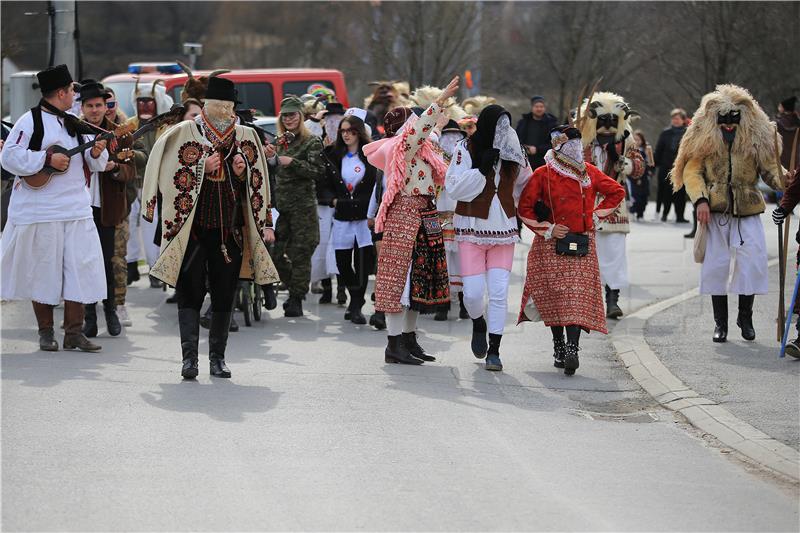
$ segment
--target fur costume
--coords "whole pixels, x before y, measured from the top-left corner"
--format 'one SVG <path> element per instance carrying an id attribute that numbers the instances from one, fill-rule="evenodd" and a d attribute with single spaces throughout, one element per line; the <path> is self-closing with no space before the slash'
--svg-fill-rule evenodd
<path id="1" fill-rule="evenodd" d="M 376 116 L 379 124 L 383 124 L 383 119 L 386 113 L 397 107 L 410 107 L 414 105 L 409 96 L 410 88 L 408 82 L 396 81 L 375 81 L 369 83 L 369 86 L 375 87 L 373 94 L 364 100 L 364 108 L 373 112 Z"/>
<path id="2" fill-rule="evenodd" d="M 424 86 L 415 90 L 410 97 L 411 101 L 417 106 L 426 109 L 433 103 L 434 103 L 442 92 L 442 89 L 430 86 Z M 466 114 L 462 107 L 458 105 L 454 97 L 451 97 L 445 102 L 444 111 L 448 118 L 456 121 L 460 120 L 466 116 Z"/>
<path id="3" fill-rule="evenodd" d="M 180 61 L 176 60 L 181 69 L 187 74 L 188 78 L 184 85 L 181 95 L 181 102 L 183 103 L 190 99 L 194 99 L 202 102 L 205 98 L 209 78 L 229 72 L 231 70 L 223 69 L 215 70 L 207 76 L 202 76 L 196 77 L 188 66 Z"/>
<path id="4" fill-rule="evenodd" d="M 496 103 L 496 99 L 492 97 L 478 95 L 466 99 L 461 103 L 466 115 L 477 117 L 483 109 L 489 105 Z"/>
<path id="5" fill-rule="evenodd" d="M 776 160 L 776 153 L 780 153 L 780 145 L 775 128 L 762 108 L 747 90 L 734 85 L 718 85 L 714 91 L 704 96 L 683 138 L 670 177 L 675 191 L 686 185 L 686 191 L 693 203 L 706 199 L 712 212 L 725 213 L 743 217 L 762 213 L 765 209 L 763 197 L 757 186 L 760 176 L 767 185 L 778 191 L 783 190 L 782 177 L 785 171 Z M 735 136 L 730 150 L 732 171 L 729 178 L 728 148 L 717 117 L 732 112 L 740 112 L 739 122 L 735 127 Z M 729 202 L 729 188 L 732 188 L 733 206 Z"/>

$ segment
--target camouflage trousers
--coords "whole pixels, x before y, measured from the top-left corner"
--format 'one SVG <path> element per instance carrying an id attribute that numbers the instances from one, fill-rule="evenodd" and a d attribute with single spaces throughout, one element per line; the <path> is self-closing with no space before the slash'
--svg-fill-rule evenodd
<path id="1" fill-rule="evenodd" d="M 275 226 L 275 240 L 272 257 L 281 280 L 287 287 L 291 296 L 304 297 L 309 289 L 311 274 L 311 258 L 320 240 L 319 227 L 316 206 L 298 208 L 280 212 Z"/>
<path id="2" fill-rule="evenodd" d="M 120 306 L 125 305 L 127 290 L 127 265 L 126 261 L 127 245 L 130 235 L 128 218 L 127 217 L 115 227 L 114 255 L 111 260 L 113 270 L 114 284 L 114 291 L 115 305 Z"/>

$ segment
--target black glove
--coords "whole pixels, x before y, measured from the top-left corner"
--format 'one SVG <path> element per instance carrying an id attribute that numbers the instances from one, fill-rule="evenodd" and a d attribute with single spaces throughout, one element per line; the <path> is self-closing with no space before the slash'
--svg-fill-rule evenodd
<path id="1" fill-rule="evenodd" d="M 782 225 L 788 213 L 781 207 L 777 206 L 772 213 L 772 218 L 773 222 L 777 225 Z"/>
<path id="2" fill-rule="evenodd" d="M 488 176 L 493 170 L 495 164 L 499 157 L 500 153 L 499 149 L 492 148 L 484 151 L 481 156 L 481 160 L 479 170 L 484 176 Z"/>

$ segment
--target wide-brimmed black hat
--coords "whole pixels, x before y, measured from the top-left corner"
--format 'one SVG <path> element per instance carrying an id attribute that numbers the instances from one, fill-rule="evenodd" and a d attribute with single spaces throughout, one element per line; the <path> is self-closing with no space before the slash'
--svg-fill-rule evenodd
<path id="1" fill-rule="evenodd" d="M 73 83 L 73 79 L 66 65 L 62 64 L 53 67 L 49 67 L 46 69 L 37 73 L 37 77 L 41 92 L 45 93 L 66 87 Z"/>
<path id="2" fill-rule="evenodd" d="M 449 119 L 446 125 L 442 129 L 442 133 L 458 133 L 466 137 L 466 134 L 458 125 L 455 120 Z"/>
<path id="3" fill-rule="evenodd" d="M 326 114 L 333 115 L 344 115 L 346 111 L 342 103 L 336 102 L 328 102 L 325 108 Z"/>
<path id="4" fill-rule="evenodd" d="M 79 82 L 80 86 L 78 99 L 82 102 L 93 98 L 100 97 L 107 99 L 111 96 L 110 95 L 105 87 L 100 83 L 92 79 L 86 79 Z"/>
<path id="5" fill-rule="evenodd" d="M 237 102 L 235 84 L 230 80 L 216 76 L 209 78 L 208 85 L 205 97 L 206 100 L 220 100 L 233 102 Z"/>

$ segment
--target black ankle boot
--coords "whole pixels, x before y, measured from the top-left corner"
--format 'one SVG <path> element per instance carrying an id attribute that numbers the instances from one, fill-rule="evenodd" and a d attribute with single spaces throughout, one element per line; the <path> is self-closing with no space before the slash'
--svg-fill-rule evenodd
<path id="1" fill-rule="evenodd" d="M 39 342 L 40 350 L 47 351 L 58 351 L 59 347 L 58 343 L 55 339 L 54 334 L 54 330 L 51 326 L 47 328 L 42 328 L 38 330 L 39 336 Z"/>
<path id="2" fill-rule="evenodd" d="M 605 290 L 607 313 L 606 317 L 612 319 L 619 319 L 623 314 L 622 310 L 618 305 L 619 294 L 619 290 L 613 290 L 606 284 Z"/>
<path id="3" fill-rule="evenodd" d="M 181 374 L 184 379 L 195 379 L 199 373 L 198 364 L 199 324 L 200 313 L 197 310 L 188 308 L 178 309 L 178 322 L 181 341 L 182 361 L 182 367 Z"/>
<path id="4" fill-rule="evenodd" d="M 437 306 L 434 316 L 434 321 L 447 321 L 450 307 L 450 303 Z"/>
<path id="5" fill-rule="evenodd" d="M 401 341 L 401 335 L 397 335 L 393 336 L 388 336 L 388 343 L 385 352 L 385 363 L 396 363 L 412 365 L 419 365 L 424 364 L 422 360 L 418 359 L 412 355 Z"/>
<path id="6" fill-rule="evenodd" d="M 489 333 L 489 340 L 486 358 L 485 369 L 488 371 L 503 371 L 503 365 L 500 359 L 499 353 L 499 349 L 502 337 L 502 335 Z"/>
<path id="7" fill-rule="evenodd" d="M 386 321 L 384 312 L 377 311 L 369 318 L 369 325 L 374 327 L 378 330 L 382 330 L 386 329 Z"/>
<path id="8" fill-rule="evenodd" d="M 367 322 L 366 317 L 363 315 L 362 310 L 364 303 L 363 299 L 359 300 L 355 299 L 351 297 L 351 302 L 348 308 L 350 314 L 349 319 L 353 324 L 360 325 L 365 325 Z"/>
<path id="9" fill-rule="evenodd" d="M 712 295 L 712 303 L 715 325 L 714 333 L 712 338 L 713 342 L 720 343 L 726 342 L 728 331 L 728 300 L 727 295 Z"/>
<path id="10" fill-rule="evenodd" d="M 746 340 L 751 341 L 756 338 L 756 333 L 753 326 L 752 317 L 753 311 L 754 295 L 739 295 L 739 308 L 737 322 L 737 326 L 740 326 L 742 337 Z"/>
<path id="11" fill-rule="evenodd" d="M 459 305 L 459 318 L 462 319 L 468 319 L 470 318 L 469 314 L 464 305 L 463 300 L 463 292 L 459 292 L 461 293 L 458 293 Z"/>
<path id="12" fill-rule="evenodd" d="M 130 285 L 140 279 L 140 274 L 138 268 L 138 262 L 131 262 L 127 264 L 127 285 Z"/>
<path id="13" fill-rule="evenodd" d="M 289 298 L 284 306 L 284 316 L 292 318 L 293 317 L 303 317 L 302 301 L 301 297 L 297 296 L 290 295 Z"/>
<path id="14" fill-rule="evenodd" d="M 419 344 L 415 332 L 401 333 L 401 342 L 405 347 L 415 358 L 428 362 L 432 362 L 436 360 L 436 358 L 426 353 L 424 349 Z"/>
<path id="15" fill-rule="evenodd" d="M 575 374 L 575 372 L 579 367 L 579 355 L 578 357 L 579 348 L 578 344 L 571 342 L 566 342 L 564 350 L 564 374 L 570 376 Z"/>
<path id="16" fill-rule="evenodd" d="M 104 302 L 104 313 L 108 332 L 110 336 L 118 336 L 121 332 L 122 326 L 118 317 L 115 306 L 113 304 L 109 305 L 108 302 Z"/>
<path id="17" fill-rule="evenodd" d="M 275 288 L 274 284 L 268 284 L 261 287 L 264 295 L 264 305 L 267 310 L 274 310 L 277 306 L 277 300 L 276 295 Z"/>
<path id="18" fill-rule="evenodd" d="M 481 359 L 486 356 L 488 348 L 486 335 L 487 331 L 487 325 L 483 316 L 476 319 L 472 319 L 472 324 L 473 326 L 472 331 L 471 348 L 473 353 L 476 358 Z"/>
<path id="19" fill-rule="evenodd" d="M 332 303 L 332 285 L 330 277 L 325 279 L 321 280 L 322 289 L 322 295 L 319 300 L 319 304 L 328 304 Z"/>
<path id="20" fill-rule="evenodd" d="M 230 323 L 232 312 L 212 312 L 212 316 L 209 331 L 209 348 L 210 370 L 211 375 L 216 377 L 227 378 L 231 378 L 231 373 L 225 364 L 225 354 L 229 331 Z"/>
<path id="21" fill-rule="evenodd" d="M 566 346 L 564 341 L 562 337 L 562 339 L 553 339 L 554 349 L 554 368 L 565 368 L 565 362 Z"/>
<path id="22" fill-rule="evenodd" d="M 83 308 L 85 309 L 84 316 L 84 323 L 82 329 L 82 334 L 88 338 L 92 338 L 96 337 L 98 333 L 96 304 L 88 304 Z"/>

